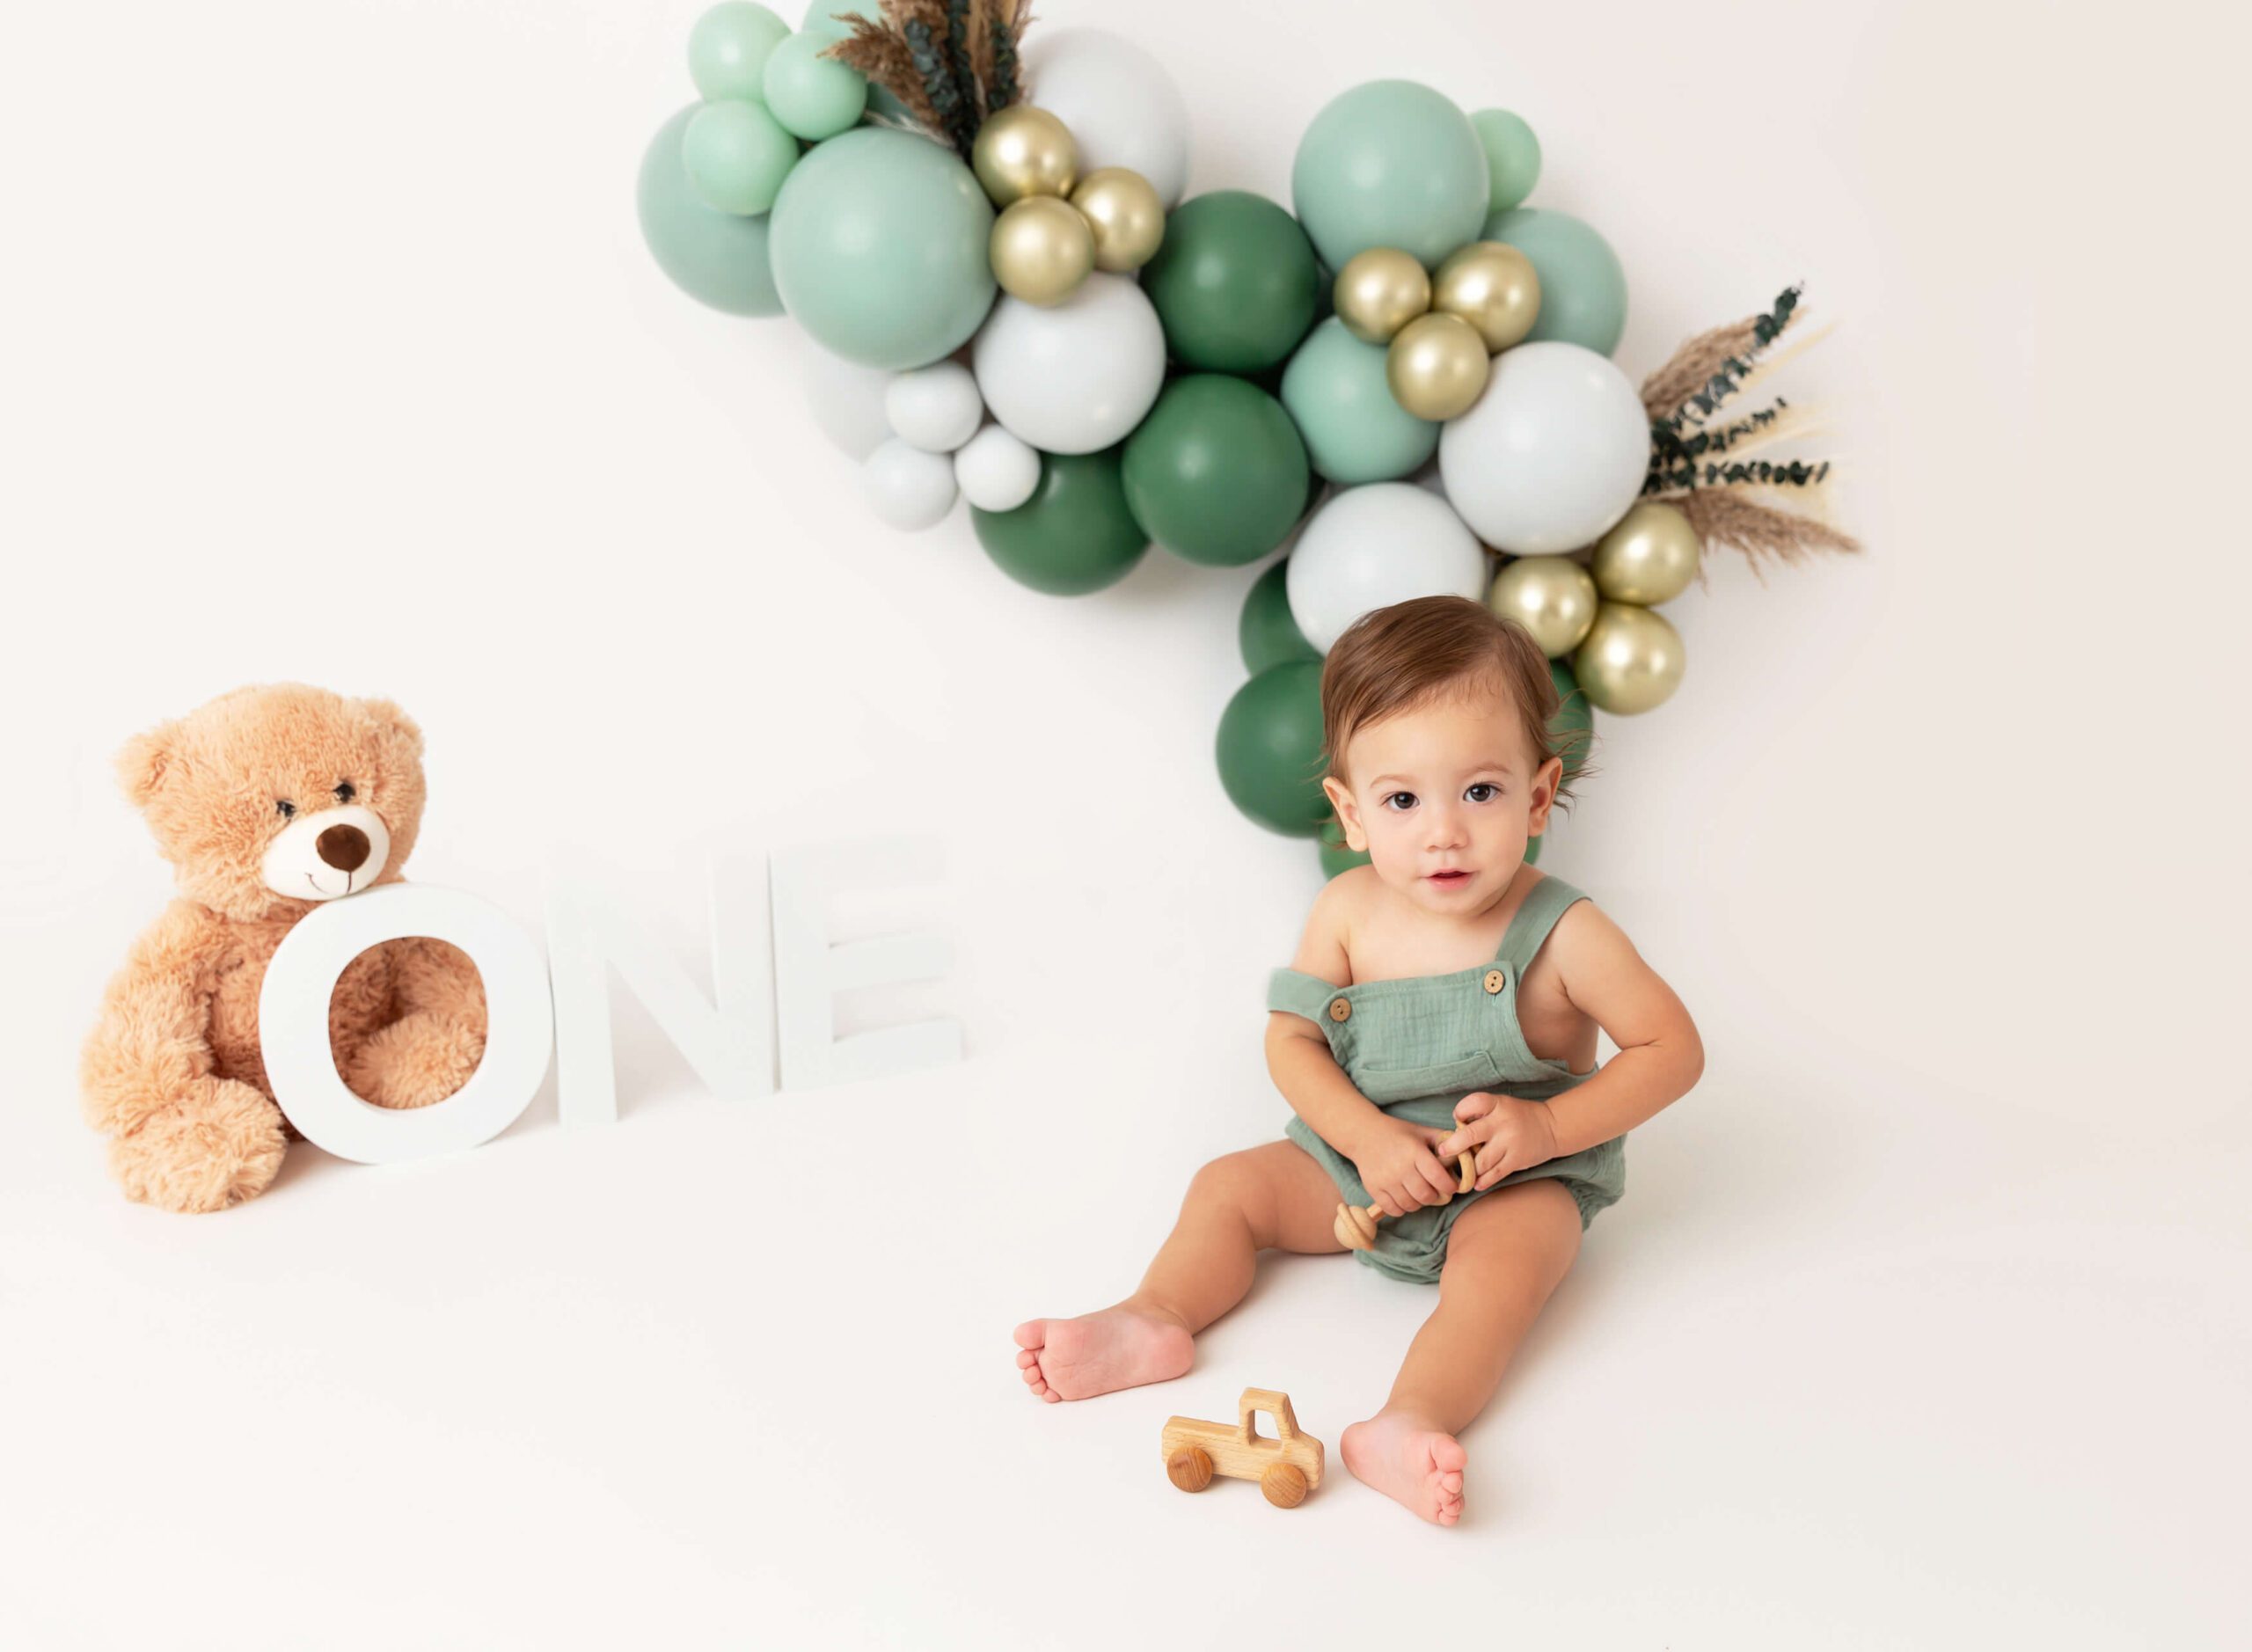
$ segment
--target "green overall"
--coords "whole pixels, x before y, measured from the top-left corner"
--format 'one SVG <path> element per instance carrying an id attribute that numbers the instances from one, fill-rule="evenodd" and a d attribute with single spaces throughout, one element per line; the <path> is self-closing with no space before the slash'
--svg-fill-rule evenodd
<path id="1" fill-rule="evenodd" d="M 1584 895 L 1554 875 L 1542 875 L 1525 895 L 1491 963 L 1444 975 L 1375 980 L 1342 987 L 1294 969 L 1276 969 L 1270 976 L 1267 1006 L 1305 1017 L 1320 1027 L 1340 1066 L 1364 1096 L 1388 1114 L 1426 1127 L 1451 1128 L 1455 1103 L 1481 1091 L 1545 1102 L 1593 1075 L 1572 1073 L 1567 1062 L 1534 1056 L 1519 1025 L 1516 1001 L 1519 982 L 1561 916 Z M 1452 1224 L 1483 1192 L 1474 1192 L 1379 1221 L 1372 1249 L 1357 1253 L 1362 1261 L 1397 1278 L 1437 1283 Z M 1624 1137 L 1510 1173 L 1495 1187 L 1549 1176 L 1562 1180 L 1577 1203 L 1583 1231 L 1596 1211 L 1618 1200 L 1624 1189 Z M 1284 1133 L 1327 1171 L 1347 1202 L 1364 1208 L 1372 1202 L 1353 1165 L 1293 1115 Z"/>

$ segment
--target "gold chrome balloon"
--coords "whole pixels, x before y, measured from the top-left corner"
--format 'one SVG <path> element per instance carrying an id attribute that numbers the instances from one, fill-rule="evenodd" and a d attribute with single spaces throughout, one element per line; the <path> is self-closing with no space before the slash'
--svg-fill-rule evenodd
<path id="1" fill-rule="evenodd" d="M 1404 325 L 1430 309 L 1431 282 L 1422 263 L 1411 254 L 1395 248 L 1371 248 L 1355 255 L 1339 271 L 1333 288 L 1333 309 L 1349 331 L 1365 343 L 1388 344 Z"/>
<path id="2" fill-rule="evenodd" d="M 1539 279 L 1530 259 L 1518 249 L 1500 242 L 1483 241 L 1469 244 L 1445 258 L 1432 278 L 1432 309 L 1461 317 L 1477 330 L 1489 352 L 1498 352 L 1520 342 L 1532 332 L 1540 307 Z"/>
<path id="3" fill-rule="evenodd" d="M 1599 600 L 1595 582 L 1584 567 L 1563 555 L 1518 558 L 1505 564 L 1489 588 L 1488 605 L 1495 615 L 1517 621 L 1550 658 L 1560 657 L 1582 645 L 1597 617 Z"/>
<path id="4" fill-rule="evenodd" d="M 1666 602 L 1681 594 L 1698 572 L 1700 549 L 1699 536 L 1685 514 L 1672 505 L 1654 501 L 1637 503 L 1598 542 L 1592 557 L 1590 572 L 1605 599 L 1648 607 Z"/>
<path id="5" fill-rule="evenodd" d="M 1018 201 L 1003 210 L 995 222 L 990 242 L 991 262 L 998 283 L 1009 295 L 1042 307 L 1056 305 L 1078 289 L 1094 266 L 1094 238 L 1087 221 L 1068 202 L 1052 196 L 1035 196 Z"/>
<path id="6" fill-rule="evenodd" d="M 1067 197 L 1078 177 L 1078 157 L 1075 141 L 1064 123 L 1052 113 L 1027 104 L 1016 104 L 988 115 L 974 143 L 972 160 L 974 172 L 992 202 L 1004 207 L 1027 197 Z"/>
<path id="7" fill-rule="evenodd" d="M 1105 167 L 1088 173 L 1071 194 L 1070 203 L 1086 218 L 1093 235 L 1095 268 L 1120 274 L 1136 269 L 1150 260 L 1163 242 L 1166 214 L 1160 199 L 1145 177 L 1125 167 Z"/>
<path id="8" fill-rule="evenodd" d="M 1468 411 L 1486 388 L 1491 359 L 1475 329 L 1458 317 L 1433 312 L 1420 316 L 1405 325 L 1392 340 L 1386 358 L 1387 381 L 1396 402 L 1414 416 L 1436 422 L 1453 419 Z"/>
<path id="9" fill-rule="evenodd" d="M 1647 712 L 1663 703 L 1678 688 L 1686 659 L 1679 634 L 1666 618 L 1641 606 L 1608 601 L 1602 603 L 1594 623 L 1573 659 L 1574 675 L 1590 704 L 1605 712 L 1623 715 Z"/>

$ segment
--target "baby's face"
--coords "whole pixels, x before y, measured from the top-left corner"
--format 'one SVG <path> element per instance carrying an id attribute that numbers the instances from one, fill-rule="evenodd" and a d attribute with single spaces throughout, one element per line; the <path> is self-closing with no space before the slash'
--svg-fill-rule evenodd
<path id="1" fill-rule="evenodd" d="M 1482 690 L 1402 713 L 1356 729 L 1347 741 L 1342 766 L 1350 787 L 1332 777 L 1323 782 L 1352 848 L 1370 853 L 1375 871 L 1386 883 L 1435 913 L 1472 915 L 1499 897 L 1517 872 L 1530 839 L 1543 831 L 1561 773 L 1561 762 L 1550 757 L 1535 771 L 1517 711 L 1506 697 Z"/>

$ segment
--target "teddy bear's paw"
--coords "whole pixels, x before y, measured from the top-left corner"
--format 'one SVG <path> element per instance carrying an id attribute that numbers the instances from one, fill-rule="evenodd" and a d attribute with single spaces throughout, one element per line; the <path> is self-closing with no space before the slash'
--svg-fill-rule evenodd
<path id="1" fill-rule="evenodd" d="M 264 1190 L 279 1170 L 286 1148 L 282 1115 L 274 1103 L 257 1089 L 238 1081 L 207 1078 L 195 1081 L 174 1104 L 150 1115 L 129 1134 L 113 1140 L 108 1150 L 111 1169 L 129 1199 L 180 1213 L 216 1211 L 243 1202 Z"/>
<path id="2" fill-rule="evenodd" d="M 478 1029 L 457 1018 L 416 1011 L 378 1030 L 360 1046 L 347 1064 L 347 1081 L 353 1092 L 372 1104 L 391 1108 L 416 1108 L 437 1103 L 457 1093 L 473 1074 L 483 1056 L 484 1040 Z"/>

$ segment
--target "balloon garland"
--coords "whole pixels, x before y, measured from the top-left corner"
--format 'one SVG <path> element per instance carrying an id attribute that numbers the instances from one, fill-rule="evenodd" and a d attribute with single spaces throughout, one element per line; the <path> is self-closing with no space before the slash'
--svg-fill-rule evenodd
<path id="1" fill-rule="evenodd" d="M 1087 595 L 1120 581 L 1154 545 L 1194 563 L 1239 567 L 1291 545 L 1248 591 L 1238 632 L 1249 679 L 1222 713 L 1216 750 L 1225 791 L 1246 816 L 1280 833 L 1318 838 L 1329 873 L 1364 859 L 1338 843 L 1319 779 L 1320 659 L 1361 613 L 1411 596 L 1458 592 L 1521 623 L 1552 660 L 1561 735 L 1587 735 L 1596 711 L 1635 715 L 1663 704 L 1684 675 L 1681 636 L 1656 609 L 1702 578 L 1706 546 L 1733 546 L 1754 565 L 1860 547 L 1827 517 L 1832 463 L 1747 457 L 1812 428 L 1805 412 L 1780 400 L 1744 413 L 1737 398 L 1812 339 L 1769 355 L 1801 312 L 1795 286 L 1763 313 L 1693 338 L 1637 389 L 1610 359 L 1626 325 L 1625 271 L 1599 232 L 1570 214 L 1525 206 L 1542 169 L 1537 135 L 1510 111 L 1465 112 L 1428 85 L 1391 79 L 1349 87 L 1319 111 L 1297 147 L 1289 208 L 1239 189 L 1187 198 L 1187 108 L 1164 67 L 1137 45 L 1097 29 L 1052 30 L 1025 48 L 1030 0 L 881 0 L 875 17 L 816 0 L 797 30 L 752 0 L 721 0 L 691 31 L 688 67 L 700 99 L 664 123 L 644 156 L 636 195 L 642 235 L 663 273 L 696 300 L 735 316 L 791 315 L 812 339 L 806 386 L 816 422 L 860 464 L 867 507 L 895 528 L 928 529 L 965 499 L 978 543 L 1008 578 L 1050 595 Z"/>

